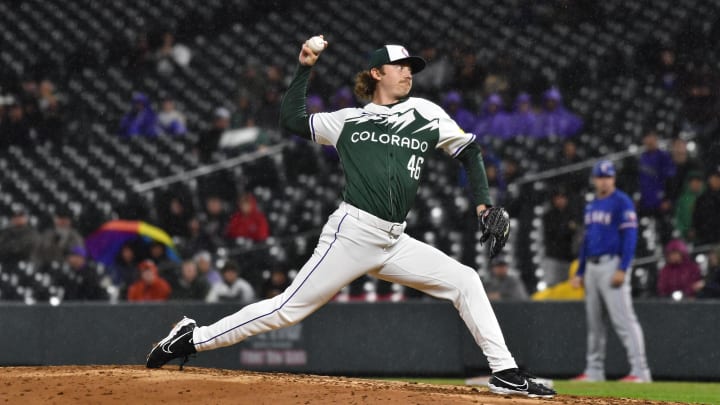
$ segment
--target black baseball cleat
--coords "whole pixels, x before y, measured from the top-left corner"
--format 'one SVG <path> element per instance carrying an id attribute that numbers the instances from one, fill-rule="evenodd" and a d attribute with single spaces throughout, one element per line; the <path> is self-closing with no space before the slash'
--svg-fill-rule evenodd
<path id="1" fill-rule="evenodd" d="M 525 395 L 532 398 L 553 398 L 557 392 L 552 389 L 533 381 L 534 376 L 529 375 L 514 368 L 501 371 L 493 374 L 488 382 L 488 386 L 491 392 L 496 394 Z"/>
<path id="2" fill-rule="evenodd" d="M 147 357 L 146 368 L 159 368 L 175 358 L 182 358 L 180 369 L 182 370 L 183 366 L 188 360 L 188 356 L 197 352 L 193 343 L 193 331 L 197 325 L 193 319 L 185 317 L 177 323 L 166 337 L 154 346 Z"/>

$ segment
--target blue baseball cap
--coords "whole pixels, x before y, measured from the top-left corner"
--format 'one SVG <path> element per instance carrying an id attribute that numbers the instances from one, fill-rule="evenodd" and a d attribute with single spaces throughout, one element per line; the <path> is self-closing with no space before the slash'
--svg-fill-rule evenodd
<path id="1" fill-rule="evenodd" d="M 592 177 L 615 177 L 616 173 L 615 167 L 612 161 L 608 160 L 604 160 L 597 162 L 594 166 L 592 170 Z"/>

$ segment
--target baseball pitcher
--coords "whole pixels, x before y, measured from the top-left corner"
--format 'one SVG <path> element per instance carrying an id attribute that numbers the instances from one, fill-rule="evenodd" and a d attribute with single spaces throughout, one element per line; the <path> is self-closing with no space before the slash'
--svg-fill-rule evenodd
<path id="1" fill-rule="evenodd" d="M 487 358 L 493 373 L 489 385 L 492 392 L 550 398 L 556 393 L 518 370 L 515 360 L 509 351 L 480 279 L 475 270 L 456 261 L 437 249 L 415 239 L 405 233 L 405 218 L 413 204 L 424 165 L 430 153 L 438 149 L 461 161 L 467 171 L 483 235 L 481 241 L 490 243 L 491 255 L 498 254 L 507 240 L 509 231 L 509 215 L 501 208 L 491 206 L 483 163 L 474 135 L 465 133 L 438 105 L 424 99 L 409 97 L 413 75 L 425 68 L 425 61 L 398 45 L 387 45 L 374 51 L 365 70 L 357 75 L 355 90 L 357 96 L 371 101 L 362 108 L 348 108 L 329 113 L 307 114 L 305 105 L 308 79 L 319 54 L 305 42 L 299 55 L 299 66 L 282 102 L 280 122 L 284 129 L 320 144 L 335 146 L 340 157 L 347 177 L 341 205 L 329 216 L 313 254 L 286 291 L 275 297 L 249 305 L 209 326 L 197 326 L 193 320 L 185 318 L 148 354 L 147 367 L 156 368 L 175 358 L 187 359 L 189 354 L 231 345 L 257 334 L 292 325 L 302 320 L 334 297 L 341 288 L 365 274 L 420 290 L 432 296 L 452 302 Z"/>

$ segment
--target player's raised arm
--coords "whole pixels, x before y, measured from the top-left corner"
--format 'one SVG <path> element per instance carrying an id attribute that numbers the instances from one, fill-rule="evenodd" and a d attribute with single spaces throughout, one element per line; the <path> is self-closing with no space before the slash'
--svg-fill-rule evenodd
<path id="1" fill-rule="evenodd" d="M 306 96 L 309 77 L 312 66 L 316 63 L 320 53 L 327 45 L 327 41 L 322 40 L 322 48 L 320 48 L 320 43 L 314 37 L 303 43 L 299 56 L 299 66 L 283 98 L 280 111 L 280 128 L 311 140 L 311 133 L 306 106 Z"/>

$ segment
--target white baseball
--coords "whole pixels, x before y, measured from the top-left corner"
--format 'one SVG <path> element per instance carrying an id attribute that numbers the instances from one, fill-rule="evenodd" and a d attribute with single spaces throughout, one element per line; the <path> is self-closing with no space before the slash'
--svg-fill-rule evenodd
<path id="1" fill-rule="evenodd" d="M 318 54 L 324 50 L 325 48 L 325 42 L 323 38 L 319 36 L 313 36 L 313 37 L 307 40 L 307 44 L 310 49 L 315 53 Z"/>

